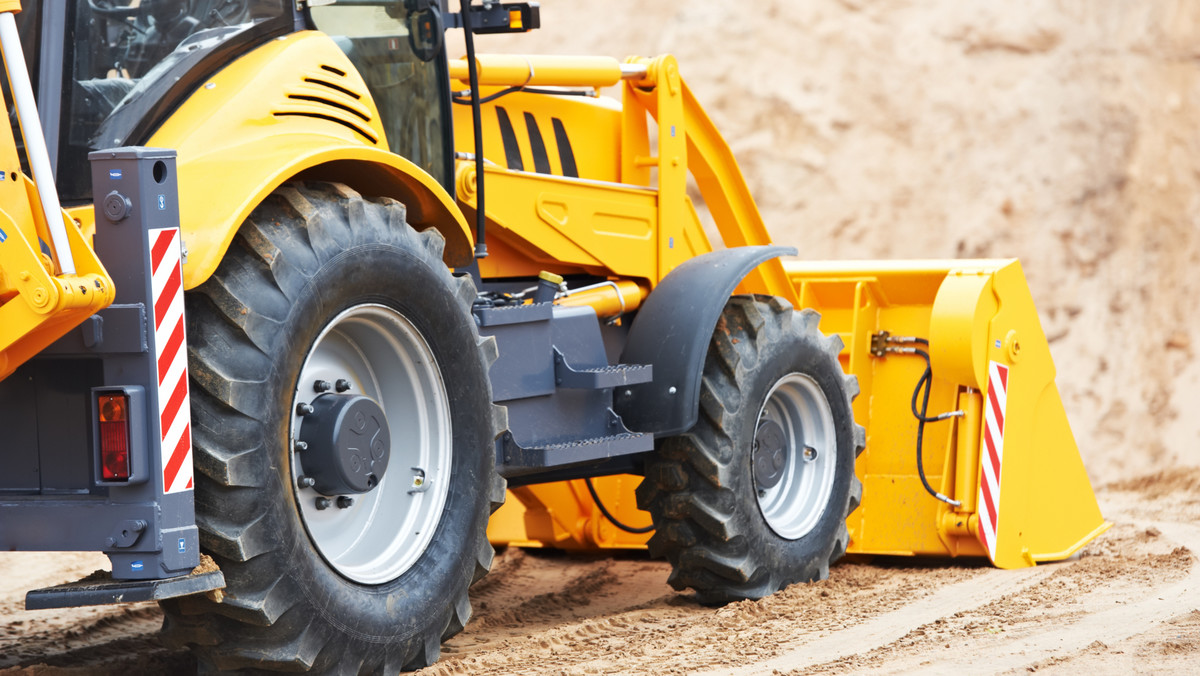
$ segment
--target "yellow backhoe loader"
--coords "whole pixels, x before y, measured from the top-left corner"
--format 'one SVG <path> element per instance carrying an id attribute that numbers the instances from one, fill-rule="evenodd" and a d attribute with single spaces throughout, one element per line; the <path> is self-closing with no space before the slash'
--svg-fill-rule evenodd
<path id="1" fill-rule="evenodd" d="M 457 12 L 430 0 L 42 0 L 0 0 L 5 98 L 13 124 L 0 133 L 0 547 L 10 550 L 102 550 L 112 561 L 111 575 L 28 592 L 29 609 L 158 599 L 168 642 L 193 649 L 203 669 L 387 673 L 430 665 L 472 614 L 467 588 L 490 568 L 494 544 L 575 549 L 644 548 L 672 563 L 671 584 L 707 603 L 759 598 L 794 583 L 821 579 L 844 553 L 986 558 L 1005 569 L 1067 558 L 1105 529 L 1055 387 L 1053 362 L 1020 266 L 1015 260 L 783 262 L 798 249 L 773 243 L 730 150 L 667 55 L 651 58 L 488 56 L 475 53 L 476 36 L 539 28 L 536 3 L 464 2 Z M 687 192 L 692 177 L 717 227 L 711 241 Z M 445 36 L 462 34 L 467 58 L 448 59 Z"/>

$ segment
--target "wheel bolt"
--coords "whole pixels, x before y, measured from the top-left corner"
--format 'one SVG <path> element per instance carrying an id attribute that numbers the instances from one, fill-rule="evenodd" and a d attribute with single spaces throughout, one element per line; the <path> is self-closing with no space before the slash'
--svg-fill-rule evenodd
<path id="1" fill-rule="evenodd" d="M 303 441 L 296 441 L 294 445 L 294 451 L 299 452 L 306 450 L 308 448 L 308 444 Z"/>
<path id="2" fill-rule="evenodd" d="M 349 380 L 345 379 L 338 379 L 335 384 L 335 388 L 338 393 L 343 393 L 351 389 L 351 384 Z"/>
<path id="3" fill-rule="evenodd" d="M 331 499 L 324 497 L 318 497 L 315 501 L 315 505 L 318 510 L 324 510 L 328 508 L 331 504 Z"/>
<path id="4" fill-rule="evenodd" d="M 354 502 L 353 498 L 346 496 L 339 496 L 336 501 L 337 507 L 343 509 L 349 508 Z"/>
<path id="5" fill-rule="evenodd" d="M 312 477 L 304 476 L 300 476 L 297 481 L 297 485 L 301 488 L 310 488 L 315 485 L 315 481 Z"/>
<path id="6" fill-rule="evenodd" d="M 322 393 L 327 391 L 331 389 L 332 385 L 328 381 L 324 380 L 316 380 L 313 385 L 314 391 L 318 393 Z"/>
<path id="7" fill-rule="evenodd" d="M 297 405 L 296 410 L 297 415 L 304 416 L 311 414 L 314 410 L 311 404 L 304 402 L 302 402 Z"/>

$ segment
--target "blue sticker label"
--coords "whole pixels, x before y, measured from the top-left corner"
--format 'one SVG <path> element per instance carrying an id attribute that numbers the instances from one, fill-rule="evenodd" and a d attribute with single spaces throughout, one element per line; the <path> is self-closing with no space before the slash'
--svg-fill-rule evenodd
<path id="1" fill-rule="evenodd" d="M 1002 340 L 998 339 L 995 342 L 995 347 L 996 349 L 1000 349 L 1002 345 L 1001 341 Z"/>
<path id="2" fill-rule="evenodd" d="M 0 171 L 0 181 L 2 181 L 6 179 L 6 174 L 4 171 Z"/>
<path id="3" fill-rule="evenodd" d="M 165 210 L 166 204 L 165 195 L 160 194 L 158 197 L 158 206 L 159 210 Z"/>
<path id="4" fill-rule="evenodd" d="M 131 571 L 139 571 L 143 570 L 144 566 L 143 561 L 139 560 L 137 561 L 133 561 L 130 565 Z"/>
<path id="5" fill-rule="evenodd" d="M 123 173 L 122 175 L 122 170 L 118 169 L 113 169 L 109 171 L 109 176 L 111 180 L 118 180 L 122 179 Z"/>
<path id="6" fill-rule="evenodd" d="M 186 553 L 186 546 L 184 537 L 178 540 L 178 549 L 179 553 Z"/>
<path id="7" fill-rule="evenodd" d="M 1 229 L 0 230 L 0 243 L 4 243 L 6 241 L 7 237 L 6 233 Z"/>

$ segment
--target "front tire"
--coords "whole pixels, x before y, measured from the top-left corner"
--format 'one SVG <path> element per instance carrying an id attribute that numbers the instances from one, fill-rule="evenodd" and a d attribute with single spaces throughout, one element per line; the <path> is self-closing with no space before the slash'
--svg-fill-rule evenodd
<path id="1" fill-rule="evenodd" d="M 657 530 L 648 543 L 651 555 L 666 557 L 674 567 L 668 582 L 677 590 L 694 589 L 701 602 L 712 604 L 763 597 L 793 583 L 827 578 L 830 565 L 844 554 L 849 540 L 845 519 L 860 502 L 862 486 L 854 474 L 855 459 L 864 446 L 863 429 L 854 422 L 850 401 L 857 392 L 857 380 L 843 373 L 837 356 L 843 346 L 839 337 L 824 337 L 817 328 L 819 315 L 810 309 L 796 312 L 781 298 L 733 297 L 727 304 L 710 344 L 703 373 L 699 420 L 688 433 L 662 441 L 637 492 L 639 506 L 652 514 Z"/>
<path id="2" fill-rule="evenodd" d="M 403 206 L 391 200 L 367 200 L 340 184 L 309 183 L 285 185 L 265 200 L 246 221 L 216 273 L 187 298 L 189 360 L 192 388 L 197 519 L 203 548 L 217 560 L 228 582 L 222 598 L 185 598 L 164 603 L 167 639 L 193 648 L 203 669 L 388 673 L 427 666 L 438 659 L 441 641 L 461 631 L 471 613 L 466 589 L 489 569 L 494 553 L 486 538 L 487 519 L 504 497 L 504 483 L 494 469 L 494 443 L 503 419 L 492 403 L 487 371 L 495 355 L 494 341 L 480 339 L 469 309 L 476 295 L 469 278 L 453 277 L 441 262 L 443 238 L 434 230 L 417 233 L 405 223 Z M 386 471 L 340 509 L 336 494 L 322 495 L 302 477 L 313 472 L 311 450 L 296 450 L 302 422 L 296 410 L 339 379 L 338 391 L 362 395 L 381 408 L 391 429 Z"/>

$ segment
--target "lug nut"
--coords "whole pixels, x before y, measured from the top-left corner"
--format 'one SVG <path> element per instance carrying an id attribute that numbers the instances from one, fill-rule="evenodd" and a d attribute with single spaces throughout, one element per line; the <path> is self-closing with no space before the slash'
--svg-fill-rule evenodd
<path id="1" fill-rule="evenodd" d="M 354 502 L 353 498 L 346 496 L 339 496 L 336 500 L 337 507 L 343 509 L 349 508 Z"/>
<path id="2" fill-rule="evenodd" d="M 328 508 L 331 504 L 331 499 L 324 497 L 318 497 L 315 501 L 315 505 L 318 510 L 324 510 Z"/>
<path id="3" fill-rule="evenodd" d="M 315 485 L 315 481 L 312 477 L 304 476 L 300 476 L 297 481 L 297 485 L 301 488 L 310 488 Z"/>
<path id="4" fill-rule="evenodd" d="M 308 446 L 307 442 L 301 441 L 296 441 L 294 445 L 294 451 L 299 452 L 307 450 Z"/>
<path id="5" fill-rule="evenodd" d="M 338 379 L 335 384 L 335 388 L 338 393 L 343 393 L 351 389 L 351 384 L 349 380 L 345 379 Z"/>
<path id="6" fill-rule="evenodd" d="M 331 389 L 332 385 L 328 381 L 324 380 L 316 380 L 313 385 L 314 391 L 318 393 L 322 393 L 327 391 Z"/>
<path id="7" fill-rule="evenodd" d="M 296 410 L 296 414 L 302 416 L 306 416 L 314 412 L 314 410 L 311 404 L 304 402 L 302 402 L 297 405 Z"/>

